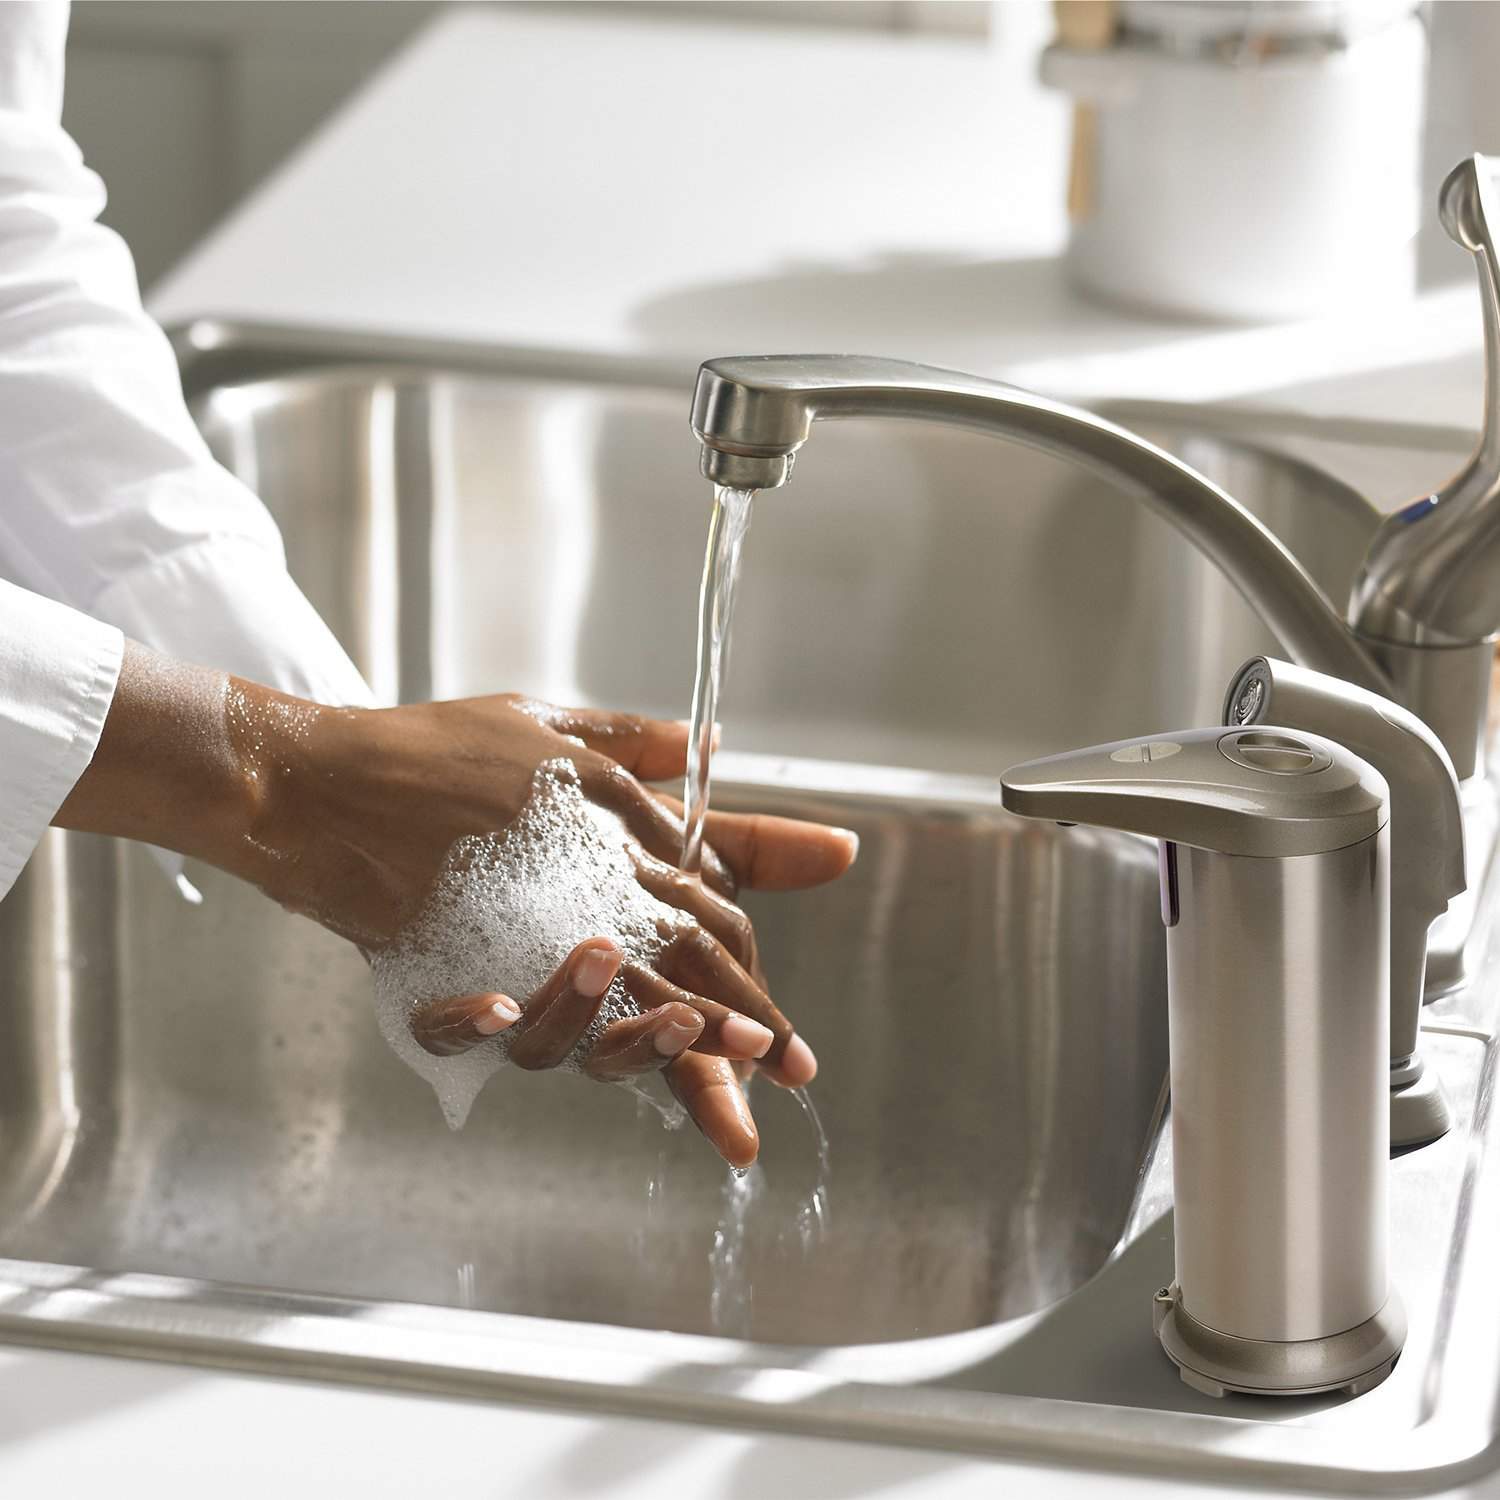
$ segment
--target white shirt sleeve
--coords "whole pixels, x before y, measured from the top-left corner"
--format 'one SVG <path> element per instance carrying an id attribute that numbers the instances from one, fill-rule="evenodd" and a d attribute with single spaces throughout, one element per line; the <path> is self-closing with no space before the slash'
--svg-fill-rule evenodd
<path id="1" fill-rule="evenodd" d="M 119 630 L 40 596 L 0 581 L 0 898 L 10 889 L 43 832 L 93 756 L 117 685 L 124 640 Z"/>
<path id="2" fill-rule="evenodd" d="M 260 500 L 215 462 L 187 413 L 169 344 L 141 307 L 133 264 L 123 241 L 96 222 L 105 190 L 60 124 L 67 5 L 20 0 L 0 5 L 0 893 L 2 897 L 94 753 L 117 683 L 125 634 L 174 657 L 207 665 L 326 703 L 365 704 L 372 696 L 359 673 L 287 572 L 280 534 Z"/>
<path id="3" fill-rule="evenodd" d="M 73 606 L 168 654 L 225 670 L 322 702 L 360 704 L 372 701 L 364 680 L 288 574 L 279 531 L 261 502 L 213 459 L 186 409 L 174 360 L 164 335 L 142 310 L 131 256 L 119 237 L 96 222 L 105 191 L 59 123 L 67 6 L 48 3 L 0 4 L 0 577 Z"/>

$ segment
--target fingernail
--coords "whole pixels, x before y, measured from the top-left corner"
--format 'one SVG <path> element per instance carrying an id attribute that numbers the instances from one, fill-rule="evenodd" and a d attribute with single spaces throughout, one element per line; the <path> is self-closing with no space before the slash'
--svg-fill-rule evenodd
<path id="1" fill-rule="evenodd" d="M 800 1036 L 794 1035 L 788 1044 L 781 1060 L 780 1071 L 790 1086 L 799 1087 L 811 1081 L 817 1072 L 817 1061 L 810 1047 Z"/>
<path id="2" fill-rule="evenodd" d="M 849 845 L 851 861 L 858 856 L 860 845 L 860 838 L 857 832 L 846 828 L 839 828 L 835 830 Z"/>
<path id="3" fill-rule="evenodd" d="M 499 995 L 493 1001 L 489 1008 L 481 1013 L 474 1021 L 474 1028 L 481 1035 L 492 1035 L 509 1027 L 519 1020 L 521 1013 L 519 1006 L 509 996 Z"/>
<path id="4" fill-rule="evenodd" d="M 653 1045 L 658 1054 L 667 1057 L 675 1057 L 684 1051 L 696 1041 L 702 1030 L 701 1024 L 696 1026 L 678 1021 L 668 1021 L 661 1024 L 656 1030 L 653 1037 Z"/>
<path id="5" fill-rule="evenodd" d="M 616 948 L 589 948 L 575 965 L 572 980 L 575 990 L 584 997 L 591 998 L 602 996 L 613 980 L 622 960 L 622 955 Z"/>
<path id="6" fill-rule="evenodd" d="M 774 1040 L 774 1034 L 767 1027 L 744 1016 L 736 1015 L 724 1019 L 720 1033 L 722 1044 L 736 1055 L 748 1058 L 760 1058 L 768 1051 Z"/>

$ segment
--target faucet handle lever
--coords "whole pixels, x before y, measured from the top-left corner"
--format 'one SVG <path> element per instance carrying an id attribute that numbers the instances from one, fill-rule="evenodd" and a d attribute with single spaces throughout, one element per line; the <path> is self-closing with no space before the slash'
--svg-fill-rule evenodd
<path id="1" fill-rule="evenodd" d="M 1477 153 L 1464 159 L 1446 177 L 1439 190 L 1439 217 L 1443 227 L 1453 241 L 1472 253 L 1485 253 L 1493 256 L 1494 239 L 1490 227 L 1492 203 L 1491 179 L 1494 167 L 1490 159 Z"/>
<path id="2" fill-rule="evenodd" d="M 1387 821 L 1387 786 L 1378 772 L 1340 745 L 1309 733 L 1257 727 L 1205 729 L 1109 743 L 1012 766 L 1002 777 L 1002 801 L 1009 810 L 1024 816 L 1117 829 L 1230 855 L 1282 857 L 1327 853 L 1377 834 Z"/>
<path id="3" fill-rule="evenodd" d="M 1484 398 L 1480 445 L 1468 468 L 1479 469 L 1492 486 L 1500 479 L 1500 381 L 1500 259 L 1497 255 L 1497 233 L 1500 229 L 1500 210 L 1496 204 L 1494 179 L 1500 160 L 1475 153 L 1458 164 L 1446 177 L 1439 191 L 1439 218 L 1450 239 L 1475 256 L 1484 334 Z M 1440 501 L 1455 487 L 1451 484 L 1437 496 Z"/>
<path id="4" fill-rule="evenodd" d="M 1400 696 L 1437 728 L 1462 778 L 1477 770 L 1476 741 L 1482 736 L 1491 640 L 1500 630 L 1500 599 L 1495 586 L 1500 557 L 1500 343 L 1500 215 L 1494 178 L 1500 159 L 1474 154 L 1458 164 L 1444 181 L 1439 196 L 1439 217 L 1450 238 L 1474 256 L 1484 337 L 1484 398 L 1479 442 L 1471 456 L 1435 493 L 1424 494 L 1387 518 L 1375 532 L 1351 593 L 1349 620 L 1356 634 L 1372 642 Z M 1475 647 L 1462 655 L 1443 650 L 1410 660 L 1407 649 Z"/>

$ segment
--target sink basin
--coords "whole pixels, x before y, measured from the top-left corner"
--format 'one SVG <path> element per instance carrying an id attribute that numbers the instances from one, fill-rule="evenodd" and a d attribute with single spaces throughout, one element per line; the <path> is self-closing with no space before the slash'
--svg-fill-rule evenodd
<path id="1" fill-rule="evenodd" d="M 846 423 L 819 435 L 787 490 L 762 498 L 749 544 L 716 795 L 721 805 L 837 821 L 861 832 L 862 858 L 849 879 L 815 894 L 749 897 L 773 987 L 824 1061 L 813 1095 L 832 1149 L 826 1230 L 809 1219 L 818 1165 L 811 1125 L 792 1097 L 762 1084 L 763 1170 L 735 1187 L 690 1130 L 665 1130 L 656 1100 L 563 1077 L 500 1076 L 453 1136 L 428 1090 L 378 1039 L 363 961 L 344 945 L 211 870 L 192 870 L 205 902 L 187 906 L 141 849 L 51 834 L 0 916 L 0 1338 L 416 1387 L 1304 1487 L 1427 1490 L 1483 1471 L 1497 1439 L 1500 1177 L 1492 1142 L 1500 945 L 1487 888 L 1469 983 L 1428 1009 L 1427 1051 L 1456 1110 L 1450 1136 L 1393 1164 L 1392 1268 L 1412 1320 L 1408 1349 L 1391 1380 L 1359 1400 L 1212 1401 L 1182 1385 L 1151 1337 L 1150 1296 L 1171 1274 L 1170 1138 L 1159 1130 L 1166 1059 L 1165 980 L 1153 845 L 1126 836 L 1021 823 L 1000 810 L 994 774 L 1019 756 L 1215 719 L 1231 669 L 1274 642 L 1217 575 L 1146 511 L 1051 459 L 955 433 Z M 541 369 L 521 355 L 208 327 L 183 336 L 185 380 L 214 449 L 257 487 L 282 523 L 295 572 L 381 691 L 405 698 L 505 689 L 680 715 L 686 710 L 694 599 L 707 506 L 685 420 L 689 373 Z M 1266 518 L 1337 597 L 1379 512 L 1416 492 L 1455 463 L 1462 439 L 1158 406 L 1111 411 L 1187 457 Z"/>
<path id="2" fill-rule="evenodd" d="M 6 1013 L 23 1032 L 3 1048 L 0 1255 L 291 1289 L 710 1333 L 719 1328 L 779 1343 L 841 1345 L 943 1334 L 1033 1311 L 1074 1290 L 1103 1264 L 1127 1222 L 1165 1071 L 1164 942 L 1150 916 L 1157 883 L 1152 849 L 1129 839 L 1042 837 L 999 811 L 988 788 L 864 773 L 869 791 L 808 791 L 783 769 L 754 786 L 749 764 L 723 802 L 844 822 L 861 832 L 864 854 L 851 879 L 805 898 L 754 900 L 762 947 L 782 1000 L 830 1056 L 814 1095 L 833 1148 L 829 1232 L 805 1250 L 797 1216 L 815 1184 L 814 1137 L 791 1097 L 763 1084 L 764 1164 L 740 1260 L 753 1305 L 714 1308 L 707 1251 L 724 1212 L 725 1175 L 694 1131 L 666 1132 L 656 1110 L 619 1088 L 585 1087 L 569 1076 L 506 1076 L 485 1090 L 465 1131 L 450 1136 L 429 1089 L 392 1056 L 375 1029 L 366 966 L 352 948 L 216 872 L 195 870 L 206 900 L 189 907 L 142 853 L 97 840 L 55 838 L 0 914 L 0 951 L 25 954 L 33 986 Z M 29 1081 L 67 1077 L 72 1111 Z M 71 952 L 70 986 L 59 989 L 50 960 Z"/>

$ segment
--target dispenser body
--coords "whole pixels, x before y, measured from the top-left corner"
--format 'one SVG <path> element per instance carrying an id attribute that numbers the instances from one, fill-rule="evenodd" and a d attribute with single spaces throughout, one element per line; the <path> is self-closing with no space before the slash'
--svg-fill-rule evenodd
<path id="1" fill-rule="evenodd" d="M 1404 1312 L 1387 1279 L 1390 1007 L 1390 895 L 1389 786 L 1377 770 L 1345 747 L 1318 735 L 1267 726 L 1186 732 L 1096 746 L 1011 767 L 1002 778 L 1003 799 L 1010 812 L 1154 836 L 1161 851 L 1161 912 L 1167 928 L 1176 1280 L 1153 1299 L 1156 1336 L 1186 1382 L 1215 1397 L 1230 1391 L 1285 1395 L 1368 1390 L 1389 1375 L 1405 1339 Z"/>
<path id="2" fill-rule="evenodd" d="M 1200 1325 L 1242 1339 L 1280 1342 L 1328 1338 L 1376 1317 L 1387 1300 L 1388 1050 L 1388 826 L 1369 838 L 1332 852 L 1281 859 L 1235 857 L 1175 844 L 1166 870 L 1175 866 L 1175 921 L 1168 930 L 1176 1270 L 1181 1307 Z"/>

